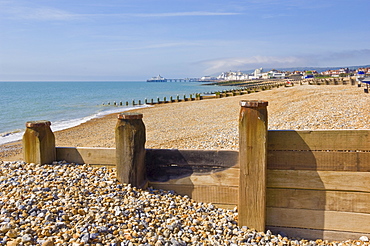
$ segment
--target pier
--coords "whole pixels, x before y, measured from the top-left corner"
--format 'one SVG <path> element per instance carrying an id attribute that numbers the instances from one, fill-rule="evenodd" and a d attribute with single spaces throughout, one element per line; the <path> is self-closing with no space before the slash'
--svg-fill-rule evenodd
<path id="1" fill-rule="evenodd" d="M 182 79 L 175 78 L 169 79 L 165 78 L 160 75 L 156 76 L 158 77 L 152 77 L 152 78 L 147 80 L 147 82 L 205 82 L 203 81 L 202 81 L 198 78 L 186 78 Z"/>
<path id="2" fill-rule="evenodd" d="M 183 79 L 166 79 L 166 82 L 202 82 L 198 79 L 200 78 L 187 78 Z"/>

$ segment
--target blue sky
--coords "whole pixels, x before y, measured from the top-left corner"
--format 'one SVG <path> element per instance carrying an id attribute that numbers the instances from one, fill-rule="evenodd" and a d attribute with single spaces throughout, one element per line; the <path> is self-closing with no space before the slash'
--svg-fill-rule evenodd
<path id="1" fill-rule="evenodd" d="M 243 1 L 213 0 L 47 0 L 0 0 L 0 81 L 43 80 L 143 80 L 159 74 L 167 78 L 199 77 L 228 71 L 247 70 L 262 67 L 276 68 L 310 66 L 349 66 L 370 64 L 370 0 L 247 0 Z"/>

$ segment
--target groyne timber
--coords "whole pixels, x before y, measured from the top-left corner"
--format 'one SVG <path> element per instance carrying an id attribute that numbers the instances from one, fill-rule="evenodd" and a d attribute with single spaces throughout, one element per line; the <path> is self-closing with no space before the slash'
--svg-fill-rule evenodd
<path id="1" fill-rule="evenodd" d="M 223 90 L 204 92 L 197 93 L 186 95 L 179 95 L 167 97 L 160 98 L 158 97 L 149 99 L 126 101 L 124 102 L 120 101 L 118 102 L 114 101 L 103 104 L 109 106 L 127 106 L 150 105 L 178 102 L 183 102 L 188 101 L 227 97 L 231 96 L 248 94 L 261 91 L 268 90 L 282 86 L 290 86 L 306 84 L 313 85 L 356 85 L 356 79 L 351 77 L 344 78 L 335 78 L 315 79 L 293 80 L 280 79 L 262 80 L 245 80 L 225 81 L 206 84 L 212 86 L 212 85 L 225 86 L 235 86 L 235 89 L 227 90 Z M 181 82 L 179 81 L 173 81 L 176 82 Z"/>

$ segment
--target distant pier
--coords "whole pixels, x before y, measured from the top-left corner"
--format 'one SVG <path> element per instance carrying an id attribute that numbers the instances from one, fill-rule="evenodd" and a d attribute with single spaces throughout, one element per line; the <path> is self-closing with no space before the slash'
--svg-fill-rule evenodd
<path id="1" fill-rule="evenodd" d="M 198 78 L 187 78 L 183 79 L 166 79 L 166 82 L 200 82 L 200 79 Z"/>
<path id="2" fill-rule="evenodd" d="M 168 79 L 163 77 L 159 75 L 156 77 L 152 77 L 152 78 L 147 80 L 147 82 L 199 82 L 202 81 L 198 78 L 192 78 L 176 79 Z"/>

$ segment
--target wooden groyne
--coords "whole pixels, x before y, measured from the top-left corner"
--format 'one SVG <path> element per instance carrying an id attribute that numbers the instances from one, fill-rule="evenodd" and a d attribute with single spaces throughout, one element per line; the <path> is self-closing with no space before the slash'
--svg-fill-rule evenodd
<path id="1" fill-rule="evenodd" d="M 225 90 L 197 93 L 186 95 L 179 95 L 167 97 L 159 98 L 160 97 L 149 99 L 139 100 L 135 100 L 122 102 L 122 101 L 117 102 L 115 101 L 102 104 L 108 106 L 129 106 L 152 105 L 170 103 L 186 102 L 190 101 L 211 99 L 227 97 L 248 94 L 268 90 L 282 86 L 286 85 L 286 80 L 279 80 L 277 81 L 269 81 L 247 82 L 243 82 L 239 81 L 240 84 L 236 85 L 240 88 L 229 90 Z"/>
<path id="2" fill-rule="evenodd" d="M 351 77 L 347 77 L 343 78 L 344 77 L 340 77 L 336 78 L 324 78 L 320 79 L 320 78 L 307 79 L 304 81 L 311 85 L 356 85 L 356 79 Z"/>
<path id="3" fill-rule="evenodd" d="M 34 141 L 29 141 L 30 134 L 24 134 L 24 149 L 33 150 L 35 154 L 25 156 L 25 162 L 40 162 L 36 159 L 27 159 L 27 156 L 37 156 L 48 152 L 53 157 L 53 149 L 56 153 L 55 160 L 111 167 L 116 167 L 117 177 L 121 175 L 121 181 L 140 187 L 150 186 L 157 189 L 172 190 L 183 195 L 187 195 L 196 201 L 210 203 L 227 208 L 238 207 L 240 225 L 246 225 L 260 230 L 271 229 L 274 233 L 285 232 L 288 236 L 312 239 L 319 238 L 331 240 L 357 239 L 363 235 L 369 235 L 370 205 L 370 190 L 368 184 L 370 180 L 370 130 L 268 131 L 266 126 L 268 121 L 267 108 L 268 103 L 263 101 L 241 101 L 239 125 L 240 142 L 239 151 L 219 150 L 143 149 L 145 141 L 145 128 L 142 124 L 142 115 L 118 114 L 116 129 L 116 148 L 55 147 L 52 136 Z M 39 131 L 50 133 L 50 124 L 39 124 Z"/>
<path id="4" fill-rule="evenodd" d="M 262 91 L 269 90 L 283 86 L 290 86 L 307 84 L 312 85 L 356 85 L 357 83 L 355 78 L 351 77 L 346 77 L 344 78 L 331 78 L 317 79 L 291 80 L 287 79 L 281 80 L 260 80 L 230 81 L 226 81 L 214 83 L 215 85 L 226 86 L 234 86 L 239 88 L 234 89 L 205 92 L 201 93 L 197 93 L 186 95 L 187 94 L 160 98 L 158 97 L 150 99 L 145 98 L 144 100 L 135 100 L 122 102 L 122 101 L 117 102 L 115 101 L 111 102 L 103 103 L 103 105 L 108 106 L 130 106 L 151 105 L 171 103 L 187 102 L 189 101 L 210 99 L 227 97 L 247 94 L 254 93 Z"/>

